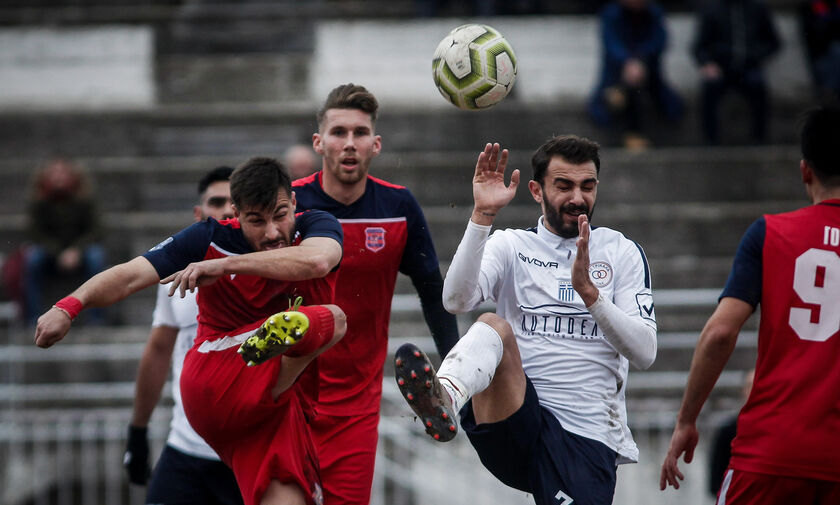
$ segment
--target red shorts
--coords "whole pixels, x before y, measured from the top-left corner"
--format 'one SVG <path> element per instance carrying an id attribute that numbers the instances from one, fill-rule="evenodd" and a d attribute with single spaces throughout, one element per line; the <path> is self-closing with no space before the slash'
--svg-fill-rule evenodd
<path id="1" fill-rule="evenodd" d="M 821 505 L 833 505 L 840 504 L 840 482 L 809 479 L 782 476 L 737 470 L 730 467 L 726 472 L 718 497 L 717 505 L 783 505 L 798 504 Z"/>
<path id="2" fill-rule="evenodd" d="M 297 483 L 304 492 L 308 504 L 319 504 L 322 500 L 318 461 L 307 418 L 313 398 L 308 384 L 317 384 L 317 367 L 312 364 L 305 369 L 293 386 L 274 399 L 270 391 L 276 383 L 282 361 L 275 357 L 258 366 L 248 367 L 238 353 L 237 339 L 223 340 L 207 341 L 191 349 L 186 356 L 181 376 L 182 402 L 190 424 L 233 470 L 246 505 L 258 505 L 271 480 Z M 310 331 L 319 331 L 318 325 L 328 322 L 332 331 L 332 315 L 326 316 L 319 311 L 329 311 L 322 307 L 302 307 L 301 311 L 316 309 L 319 317 L 310 317 Z M 263 321 L 228 332 L 229 336 L 250 335 Z"/>
<path id="3" fill-rule="evenodd" d="M 321 476 L 323 481 L 325 502 L 330 505 L 365 505 L 369 504 L 374 472 L 378 434 L 379 412 L 354 416 L 335 416 L 318 414 L 310 425 L 321 465 Z"/>

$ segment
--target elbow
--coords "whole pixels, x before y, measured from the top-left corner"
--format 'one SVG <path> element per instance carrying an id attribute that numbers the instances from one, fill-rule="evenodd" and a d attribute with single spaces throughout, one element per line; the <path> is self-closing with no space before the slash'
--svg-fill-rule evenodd
<path id="1" fill-rule="evenodd" d="M 630 362 L 634 366 L 639 369 L 645 370 L 651 367 L 655 361 L 657 354 L 657 348 L 656 331 L 652 329 L 646 336 L 644 343 Z"/>
<path id="2" fill-rule="evenodd" d="M 469 303 L 469 301 L 465 299 L 463 295 L 454 290 L 447 289 L 447 285 L 445 282 L 442 294 L 442 300 L 444 309 L 451 314 L 462 314 L 467 312 L 472 308 Z"/>
<path id="3" fill-rule="evenodd" d="M 309 278 L 322 278 L 328 275 L 332 270 L 333 266 L 326 257 L 313 257 L 310 262 L 309 269 Z"/>
<path id="4" fill-rule="evenodd" d="M 443 305 L 446 311 L 452 314 L 459 314 L 467 312 L 462 303 L 455 297 L 443 297 Z"/>
<path id="5" fill-rule="evenodd" d="M 652 366 L 655 361 L 657 352 L 655 348 L 650 352 L 644 355 L 636 357 L 636 359 L 631 363 L 640 370 L 646 370 Z"/>

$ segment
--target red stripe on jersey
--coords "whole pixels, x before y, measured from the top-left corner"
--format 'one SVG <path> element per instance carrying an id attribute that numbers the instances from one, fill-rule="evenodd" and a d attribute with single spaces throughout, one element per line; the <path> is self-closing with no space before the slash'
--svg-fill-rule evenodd
<path id="1" fill-rule="evenodd" d="M 368 179 L 371 181 L 384 186 L 397 189 L 405 189 L 405 186 L 398 185 L 384 180 L 373 177 L 369 175 L 368 174 Z"/>
<path id="2" fill-rule="evenodd" d="M 320 172 L 316 172 L 303 178 L 292 181 L 292 187 L 298 187 L 303 186 L 312 182 L 316 179 L 316 177 L 320 175 Z"/>

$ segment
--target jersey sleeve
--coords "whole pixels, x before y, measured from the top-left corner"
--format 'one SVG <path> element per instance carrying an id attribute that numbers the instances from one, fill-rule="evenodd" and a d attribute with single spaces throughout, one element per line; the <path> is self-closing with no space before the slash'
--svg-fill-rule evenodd
<path id="1" fill-rule="evenodd" d="M 505 277 L 507 271 L 509 267 L 509 259 L 515 257 L 515 253 L 508 241 L 508 232 L 497 231 L 491 234 L 486 243 L 484 253 L 482 257 L 478 283 L 478 288 L 481 294 L 481 300 L 490 300 L 496 302 L 500 293 L 502 281 Z"/>
<path id="2" fill-rule="evenodd" d="M 656 322 L 652 292 L 650 268 L 645 254 L 640 245 L 626 238 L 622 243 L 623 253 L 620 257 L 615 273 L 616 281 L 613 296 L 613 303 L 629 316 L 640 318 L 647 325 L 656 328 Z"/>
<path id="3" fill-rule="evenodd" d="M 729 297 L 737 298 L 750 304 L 754 307 L 760 303 L 762 288 L 762 264 L 763 248 L 766 231 L 766 221 L 762 216 L 750 226 L 745 233 L 738 248 L 729 277 L 720 298 Z"/>
<path id="4" fill-rule="evenodd" d="M 407 239 L 400 266 L 399 271 L 413 278 L 426 276 L 431 272 L 439 269 L 439 263 L 427 223 L 424 215 L 418 203 L 411 193 L 406 190 L 407 196 L 404 203 L 407 222 Z"/>
<path id="5" fill-rule="evenodd" d="M 296 216 L 296 227 L 300 235 L 301 240 L 316 237 L 323 237 L 332 238 L 340 244 L 343 244 L 343 232 L 340 224 L 336 218 L 331 214 L 327 212 L 319 210 L 308 210 L 301 213 Z"/>
<path id="6" fill-rule="evenodd" d="M 192 262 L 202 261 L 212 240 L 214 222 L 208 220 L 194 224 L 161 242 L 143 255 L 155 268 L 160 278 L 164 278 L 184 268 Z"/>
<path id="7" fill-rule="evenodd" d="M 152 323 L 152 327 L 159 327 L 163 326 L 177 328 L 179 327 L 172 305 L 172 300 L 168 295 L 169 286 L 159 285 L 156 292 L 156 302 L 153 314 Z"/>

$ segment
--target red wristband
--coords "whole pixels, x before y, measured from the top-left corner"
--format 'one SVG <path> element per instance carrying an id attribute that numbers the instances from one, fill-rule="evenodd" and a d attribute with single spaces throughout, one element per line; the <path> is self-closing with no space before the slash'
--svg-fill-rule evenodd
<path id="1" fill-rule="evenodd" d="M 67 296 L 57 302 L 54 306 L 55 307 L 63 311 L 68 315 L 71 320 L 74 320 L 83 308 L 82 303 L 76 298 L 72 296 Z"/>

